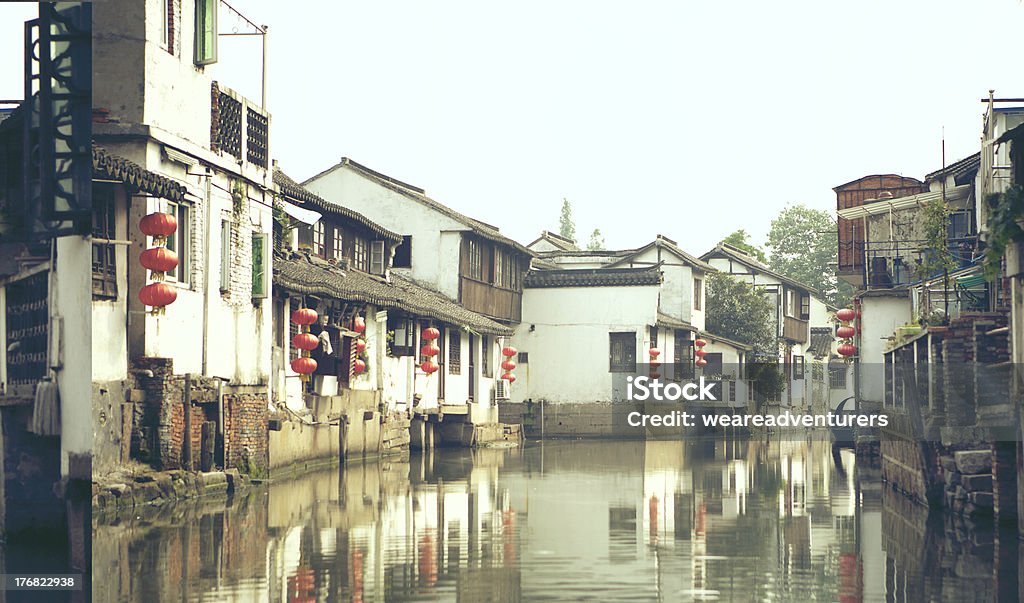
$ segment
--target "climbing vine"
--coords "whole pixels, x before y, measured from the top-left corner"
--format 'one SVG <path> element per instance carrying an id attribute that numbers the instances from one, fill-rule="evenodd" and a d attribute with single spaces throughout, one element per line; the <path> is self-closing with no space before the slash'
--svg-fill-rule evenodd
<path id="1" fill-rule="evenodd" d="M 996 193 L 988 195 L 985 201 L 988 209 L 986 247 L 983 263 L 986 278 L 990 281 L 994 280 L 998 275 L 1001 267 L 1002 260 L 1007 248 L 1012 243 L 1018 241 L 1024 241 L 1024 231 L 1018 221 L 1024 219 L 1024 187 L 1016 184 L 1002 193 Z"/>

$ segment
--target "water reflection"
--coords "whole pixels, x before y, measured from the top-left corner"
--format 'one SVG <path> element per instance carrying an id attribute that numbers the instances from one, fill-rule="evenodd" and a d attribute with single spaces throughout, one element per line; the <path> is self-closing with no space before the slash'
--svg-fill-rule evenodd
<path id="1" fill-rule="evenodd" d="M 1017 539 L 989 527 L 936 518 L 883 487 L 877 471 L 858 466 L 849 450 L 835 454 L 828 442 L 706 439 L 684 442 L 545 442 L 511 450 L 444 450 L 398 462 L 382 462 L 324 471 L 257 489 L 234 499 L 194 501 L 121 517 L 98 517 L 93 543 L 95 575 L 110 576 L 94 585 L 96 600 L 119 601 L 531 601 L 828 600 L 832 601 L 1017 600 Z"/>

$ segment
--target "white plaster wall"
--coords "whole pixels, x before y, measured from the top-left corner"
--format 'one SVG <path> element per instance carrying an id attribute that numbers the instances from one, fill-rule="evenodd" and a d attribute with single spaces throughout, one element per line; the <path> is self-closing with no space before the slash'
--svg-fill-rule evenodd
<path id="1" fill-rule="evenodd" d="M 647 362 L 648 326 L 656 322 L 658 286 L 634 287 L 532 288 L 524 290 L 523 319 L 512 338 L 512 344 L 521 351 L 529 352 L 530 363 L 519 367 L 511 397 L 514 403 L 529 399 L 553 402 L 588 402 L 612 400 L 614 374 L 609 371 L 609 332 L 637 332 L 637 364 Z"/>
<path id="2" fill-rule="evenodd" d="M 307 188 L 329 201 L 352 209 L 384 227 L 399 234 L 412 236 L 412 268 L 408 271 L 413 279 L 425 284 L 454 299 L 458 299 L 458 277 L 460 242 L 459 231 L 466 230 L 465 225 L 418 202 L 365 178 L 348 167 L 342 166 L 319 176 L 305 184 Z"/>
<path id="3" fill-rule="evenodd" d="M 857 361 L 861 369 L 859 398 L 863 400 L 879 402 L 883 401 L 884 383 L 882 368 L 884 361 L 883 353 L 888 344 L 887 337 L 892 336 L 896 328 L 911 321 L 912 317 L 909 297 L 864 297 L 861 301 L 861 332 L 857 338 L 858 354 Z"/>
<path id="4" fill-rule="evenodd" d="M 60 368 L 55 372 L 61 403 L 61 474 L 68 475 L 70 454 L 91 454 L 93 430 L 82 427 L 92 424 L 92 358 L 90 354 L 92 333 L 90 300 L 92 243 L 90 238 L 79 236 L 66 236 L 56 239 L 57 255 L 56 267 L 51 277 L 51 341 L 53 337 L 53 318 L 59 317 Z M 55 355 L 51 349 L 51 367 Z"/>
<path id="5" fill-rule="evenodd" d="M 127 271 L 128 262 L 137 261 L 137 253 L 130 255 L 128 245 L 116 245 L 115 252 L 117 269 L 117 298 L 110 300 L 93 300 L 92 305 L 92 334 L 91 357 L 100 360 L 92 363 L 92 379 L 97 382 L 121 380 L 127 378 L 127 296 L 128 292 Z M 117 186 L 115 190 L 115 202 L 118 209 L 116 213 L 116 233 L 127 233 L 126 201 L 123 187 Z"/>

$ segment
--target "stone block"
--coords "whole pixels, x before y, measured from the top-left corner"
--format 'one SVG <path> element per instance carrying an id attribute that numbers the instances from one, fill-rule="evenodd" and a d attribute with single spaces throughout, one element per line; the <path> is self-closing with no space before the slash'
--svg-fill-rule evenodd
<path id="1" fill-rule="evenodd" d="M 963 474 L 968 474 L 991 473 L 992 461 L 991 450 L 973 450 L 971 451 L 957 451 L 954 456 L 957 469 Z"/>

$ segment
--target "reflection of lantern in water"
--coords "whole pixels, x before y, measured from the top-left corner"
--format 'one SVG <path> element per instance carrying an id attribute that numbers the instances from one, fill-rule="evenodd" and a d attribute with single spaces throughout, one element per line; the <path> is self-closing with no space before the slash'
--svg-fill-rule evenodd
<path id="1" fill-rule="evenodd" d="M 426 586 L 434 586 L 437 581 L 437 570 L 435 548 L 433 539 L 429 533 L 423 535 L 420 541 L 419 548 L 419 562 L 418 566 L 420 583 Z"/>
<path id="2" fill-rule="evenodd" d="M 649 502 L 649 532 L 651 544 L 657 544 L 658 540 L 658 515 L 659 501 L 656 495 L 651 495 Z"/>

